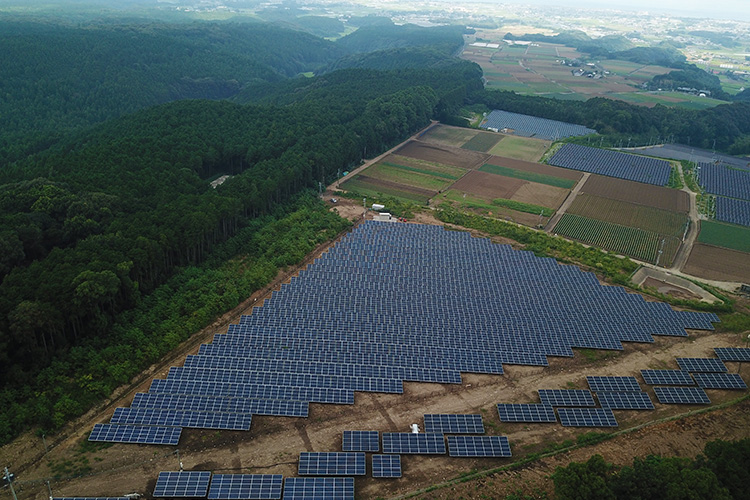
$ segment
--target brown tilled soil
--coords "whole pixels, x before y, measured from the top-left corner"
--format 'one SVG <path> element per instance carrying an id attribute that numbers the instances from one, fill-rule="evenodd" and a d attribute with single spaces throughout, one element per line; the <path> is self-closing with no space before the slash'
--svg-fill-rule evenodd
<path id="1" fill-rule="evenodd" d="M 511 199 L 520 188 L 529 183 L 524 180 L 473 170 L 454 183 L 451 188 L 478 196 L 489 201 L 496 198 Z"/>
<path id="2" fill-rule="evenodd" d="M 527 183 L 519 188 L 511 199 L 520 202 L 533 204 L 557 210 L 566 199 L 570 191 L 566 189 L 537 183 Z"/>
<path id="3" fill-rule="evenodd" d="M 411 186 L 401 183 L 379 179 L 359 174 L 357 180 L 371 185 L 375 189 L 380 186 L 386 188 L 411 193 L 428 198 L 430 198 L 435 195 L 437 191 Z"/>
<path id="4" fill-rule="evenodd" d="M 689 213 L 689 195 L 683 191 L 620 179 L 592 174 L 582 188 L 581 192 L 602 197 L 649 206 L 669 211 Z"/>
<path id="5" fill-rule="evenodd" d="M 737 251 L 700 243 L 694 245 L 683 271 L 688 274 L 708 279 L 726 281 L 741 281 L 750 284 L 750 258 L 747 253 Z"/>
<path id="6" fill-rule="evenodd" d="M 499 166 L 556 177 L 566 179 L 578 181 L 582 178 L 583 173 L 579 171 L 557 167 L 549 165 L 497 156 L 493 155 L 486 163 Z"/>
<path id="7" fill-rule="evenodd" d="M 408 156 L 423 160 L 435 162 L 466 168 L 479 168 L 491 155 L 448 146 L 417 141 L 411 141 L 394 152 L 403 156 Z"/>

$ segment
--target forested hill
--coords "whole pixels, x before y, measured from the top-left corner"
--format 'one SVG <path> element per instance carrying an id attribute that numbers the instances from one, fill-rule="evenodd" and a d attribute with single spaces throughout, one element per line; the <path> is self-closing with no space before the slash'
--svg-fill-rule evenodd
<path id="1" fill-rule="evenodd" d="M 158 105 L 66 137 L 51 148 L 0 169 L 0 378 L 6 382 L 0 394 L 0 443 L 34 423 L 52 430 L 112 391 L 190 333 L 186 325 L 198 324 L 192 304 L 181 303 L 166 325 L 163 318 L 140 319 L 151 310 L 142 308 L 157 294 L 161 299 L 149 307 L 165 307 L 160 301 L 172 303 L 173 288 L 162 292 L 166 280 L 177 279 L 219 254 L 225 259 L 247 250 L 247 244 L 259 230 L 258 221 L 277 211 L 300 192 L 333 179 L 337 171 L 357 165 L 366 150 L 369 157 L 388 148 L 430 122 L 431 118 L 458 110 L 468 92 L 481 89 L 481 71 L 471 63 L 459 61 L 436 70 L 382 71 L 349 69 L 278 86 L 276 95 L 269 91 L 263 103 L 243 105 L 226 101 L 186 100 Z M 213 282 L 216 305 L 237 303 L 238 290 Z M 285 242 L 275 253 L 291 251 L 298 260 L 309 250 L 309 245 L 295 249 Z M 233 177 L 216 189 L 209 188 L 209 179 L 225 172 Z M 271 277 L 276 268 L 268 264 L 249 271 Z M 280 99 L 284 90 L 294 90 L 295 99 Z M 188 282 L 186 294 L 190 296 L 198 282 Z M 310 237 L 298 237 L 294 245 L 306 243 Z M 263 236 L 273 246 L 276 234 Z"/>
<path id="2" fill-rule="evenodd" d="M 226 98 L 234 95 L 247 84 L 258 81 L 275 82 L 328 65 L 346 53 L 345 49 L 312 35 L 263 23 L 216 23 L 127 25 L 93 24 L 73 27 L 47 23 L 2 19 L 0 23 L 0 65 L 3 75 L 0 81 L 0 114 L 4 122 L 0 134 L 0 166 L 24 157 L 28 153 L 43 149 L 67 132 L 157 104 L 187 98 Z"/>

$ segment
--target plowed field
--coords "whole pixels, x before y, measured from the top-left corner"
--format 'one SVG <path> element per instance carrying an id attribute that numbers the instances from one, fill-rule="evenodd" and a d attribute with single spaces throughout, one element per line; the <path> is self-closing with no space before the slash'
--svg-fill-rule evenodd
<path id="1" fill-rule="evenodd" d="M 581 179 L 583 175 L 581 172 L 538 163 L 497 156 L 493 156 L 488 159 L 486 163 L 528 172 L 532 172 L 559 178 L 577 181 Z"/>
<path id="2" fill-rule="evenodd" d="M 478 168 L 491 156 L 486 154 L 448 146 L 426 143 L 418 141 L 411 141 L 399 149 L 394 153 L 401 155 L 428 161 L 451 165 L 463 168 Z"/>
<path id="3" fill-rule="evenodd" d="M 492 174 L 478 171 L 472 171 L 453 184 L 452 188 L 478 196 L 487 200 L 491 200 L 497 198 L 511 199 L 520 188 L 528 183 L 522 180 Z"/>
<path id="4" fill-rule="evenodd" d="M 566 212 L 626 226 L 638 228 L 663 235 L 682 237 L 687 221 L 687 215 L 636 204 L 580 193 Z"/>
<path id="5" fill-rule="evenodd" d="M 582 187 L 581 192 L 606 198 L 653 207 L 664 210 L 687 213 L 689 209 L 689 197 L 687 193 L 678 190 L 620 179 L 592 174 Z"/>
<path id="6" fill-rule="evenodd" d="M 699 243 L 694 245 L 683 272 L 708 279 L 727 281 L 739 281 L 750 284 L 750 259 L 746 253 Z"/>

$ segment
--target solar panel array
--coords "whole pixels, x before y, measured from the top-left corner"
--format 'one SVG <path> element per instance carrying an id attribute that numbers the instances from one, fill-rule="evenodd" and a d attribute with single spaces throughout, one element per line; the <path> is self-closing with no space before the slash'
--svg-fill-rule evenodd
<path id="1" fill-rule="evenodd" d="M 401 459 L 400 455 L 383 455 L 377 454 L 372 456 L 372 478 L 398 478 L 402 476 Z"/>
<path id="2" fill-rule="evenodd" d="M 208 492 L 208 500 L 273 500 L 281 498 L 282 490 L 282 475 L 276 474 L 214 474 L 211 479 L 210 488 Z"/>
<path id="3" fill-rule="evenodd" d="M 698 165 L 698 183 L 709 193 L 722 196 L 744 200 L 750 200 L 750 171 L 730 167 L 724 164 L 717 164 L 700 162 Z"/>
<path id="4" fill-rule="evenodd" d="M 716 358 L 677 358 L 676 360 L 681 369 L 691 373 L 696 372 L 713 373 L 728 372 L 727 368 L 721 360 Z"/>
<path id="5" fill-rule="evenodd" d="M 284 482 L 284 489 L 283 500 L 354 500 L 354 478 L 346 477 L 348 478 L 333 477 L 329 478 L 309 477 L 295 478 L 297 477 L 287 477 Z"/>
<path id="6" fill-rule="evenodd" d="M 660 403 L 665 404 L 710 404 L 710 400 L 704 390 L 699 387 L 655 387 L 654 390 L 656 396 Z"/>
<path id="7" fill-rule="evenodd" d="M 618 425 L 612 410 L 607 408 L 558 408 L 557 411 L 562 425 L 568 427 L 615 427 Z"/>
<path id="8" fill-rule="evenodd" d="M 94 442 L 112 442 L 146 444 L 173 445 L 177 445 L 182 431 L 181 427 L 146 426 L 140 425 L 96 424 L 95 424 L 94 428 L 90 434 L 88 440 Z"/>
<path id="9" fill-rule="evenodd" d="M 542 404 L 556 407 L 560 406 L 573 407 L 591 407 L 596 406 L 592 393 L 588 390 L 572 389 L 543 389 L 538 391 Z"/>
<path id="10" fill-rule="evenodd" d="M 582 136 L 596 133 L 596 131 L 585 126 L 510 112 L 499 110 L 493 110 L 487 117 L 481 128 L 501 130 L 506 129 L 512 129 L 516 135 L 539 138 L 553 141 L 575 136 Z"/>
<path id="11" fill-rule="evenodd" d="M 424 428 L 426 433 L 477 434 L 482 434 L 485 432 L 481 414 L 424 414 Z"/>
<path id="12" fill-rule="evenodd" d="M 189 497 L 206 497 L 208 492 L 211 472 L 207 471 L 181 471 L 177 472 L 167 471 L 159 473 L 153 494 L 153 496 L 158 498 L 169 497 L 178 497 L 182 498 Z"/>
<path id="13" fill-rule="evenodd" d="M 166 380 L 153 380 L 148 393 L 137 395 L 128 413 L 121 409 L 116 418 L 136 418 L 151 425 L 184 425 L 185 417 L 192 424 L 196 415 L 178 412 L 233 414 L 237 422 L 247 423 L 252 415 L 307 416 L 309 402 L 353 404 L 355 391 L 402 393 L 404 381 L 461 384 L 461 372 L 503 374 L 503 364 L 547 366 L 547 356 L 573 356 L 573 347 L 622 350 L 622 342 L 653 342 L 653 335 L 686 336 L 686 329 L 712 329 L 718 318 L 715 314 L 675 311 L 666 304 L 650 302 L 619 287 L 601 286 L 594 274 L 525 252 L 436 226 L 368 221 L 359 226 L 242 320 L 185 360 L 185 366 L 171 368 Z M 227 428 L 227 415 L 203 415 L 200 427 Z"/>
<path id="14" fill-rule="evenodd" d="M 748 388 L 746 384 L 740 375 L 736 373 L 695 373 L 694 376 L 699 387 L 706 389 L 730 389 L 735 390 Z"/>
<path id="15" fill-rule="evenodd" d="M 602 408 L 608 408 L 614 410 L 651 410 L 655 409 L 653 403 L 647 393 L 643 392 L 598 392 L 596 394 Z"/>
<path id="16" fill-rule="evenodd" d="M 750 362 L 750 348 L 735 348 L 714 348 L 715 353 L 721 360 L 726 361 L 731 361 Z"/>
<path id="17" fill-rule="evenodd" d="M 365 475 L 366 471 L 365 453 L 331 452 L 302 452 L 299 458 L 298 475 L 333 475 L 340 476 Z"/>
<path id="18" fill-rule="evenodd" d="M 634 181 L 654 185 L 663 186 L 668 183 L 671 170 L 670 163 L 664 160 L 601 149 L 574 144 L 565 144 L 549 159 L 548 163 L 555 166 Z"/>
<path id="19" fill-rule="evenodd" d="M 558 422 L 553 407 L 549 405 L 539 404 L 509 404 L 498 404 L 497 406 L 500 420 L 503 422 L 517 422 L 540 423 L 545 423 Z"/>
<path id="20" fill-rule="evenodd" d="M 449 455 L 453 457 L 511 457 L 511 452 L 509 442 L 507 437 L 503 436 L 448 436 L 448 441 Z"/>
<path id="21" fill-rule="evenodd" d="M 251 423 L 252 415 L 248 414 L 169 410 L 142 408 L 117 408 L 110 422 L 116 424 L 132 424 L 197 428 L 235 430 L 249 430 Z"/>
<path id="22" fill-rule="evenodd" d="M 343 432 L 342 449 L 345 452 L 379 452 L 379 431 L 358 431 L 348 430 Z"/>
<path id="23" fill-rule="evenodd" d="M 390 454 L 445 454 L 446 450 L 444 438 L 444 435 L 440 433 L 382 433 L 382 443 L 383 453 Z"/>
<path id="24" fill-rule="evenodd" d="M 750 226 L 750 201 L 746 200 L 741 200 L 719 196 L 717 196 L 715 206 L 715 216 L 717 220 L 734 224 L 746 226 Z"/>
<path id="25" fill-rule="evenodd" d="M 663 370 L 643 369 L 641 373 L 647 385 L 679 385 L 690 386 L 695 385 L 695 383 L 689 372 L 681 370 Z"/>
<path id="26" fill-rule="evenodd" d="M 631 391 L 640 392 L 641 388 L 636 378 L 629 376 L 587 376 L 587 381 L 591 390 L 595 392 L 603 391 L 612 392 L 627 392 Z"/>

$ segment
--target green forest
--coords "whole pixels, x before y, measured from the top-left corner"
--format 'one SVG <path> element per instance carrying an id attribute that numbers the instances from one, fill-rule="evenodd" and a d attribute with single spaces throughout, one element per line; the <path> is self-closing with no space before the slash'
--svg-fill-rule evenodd
<path id="1" fill-rule="evenodd" d="M 736 103 L 696 112 L 657 107 L 650 109 L 602 99 L 579 102 L 558 101 L 483 90 L 481 68 L 452 56 L 462 43 L 462 29 L 397 26 L 381 18 L 361 19 L 362 29 L 334 42 L 284 26 L 257 21 L 168 23 L 118 20 L 67 22 L 5 15 L 0 18 L 0 113 L 4 125 L 0 131 L 0 379 L 0 444 L 32 427 L 52 432 L 106 397 L 214 318 L 269 282 L 280 269 L 298 262 L 318 244 L 346 230 L 349 223 L 329 213 L 314 194 L 318 186 L 396 144 L 433 121 L 466 125 L 467 109 L 496 108 L 588 125 L 609 138 L 654 134 L 701 146 L 716 140 L 717 150 L 750 152 L 750 104 Z M 306 21 L 308 31 L 336 29 L 313 19 Z M 223 174 L 231 177 L 215 189 L 209 183 Z"/>

